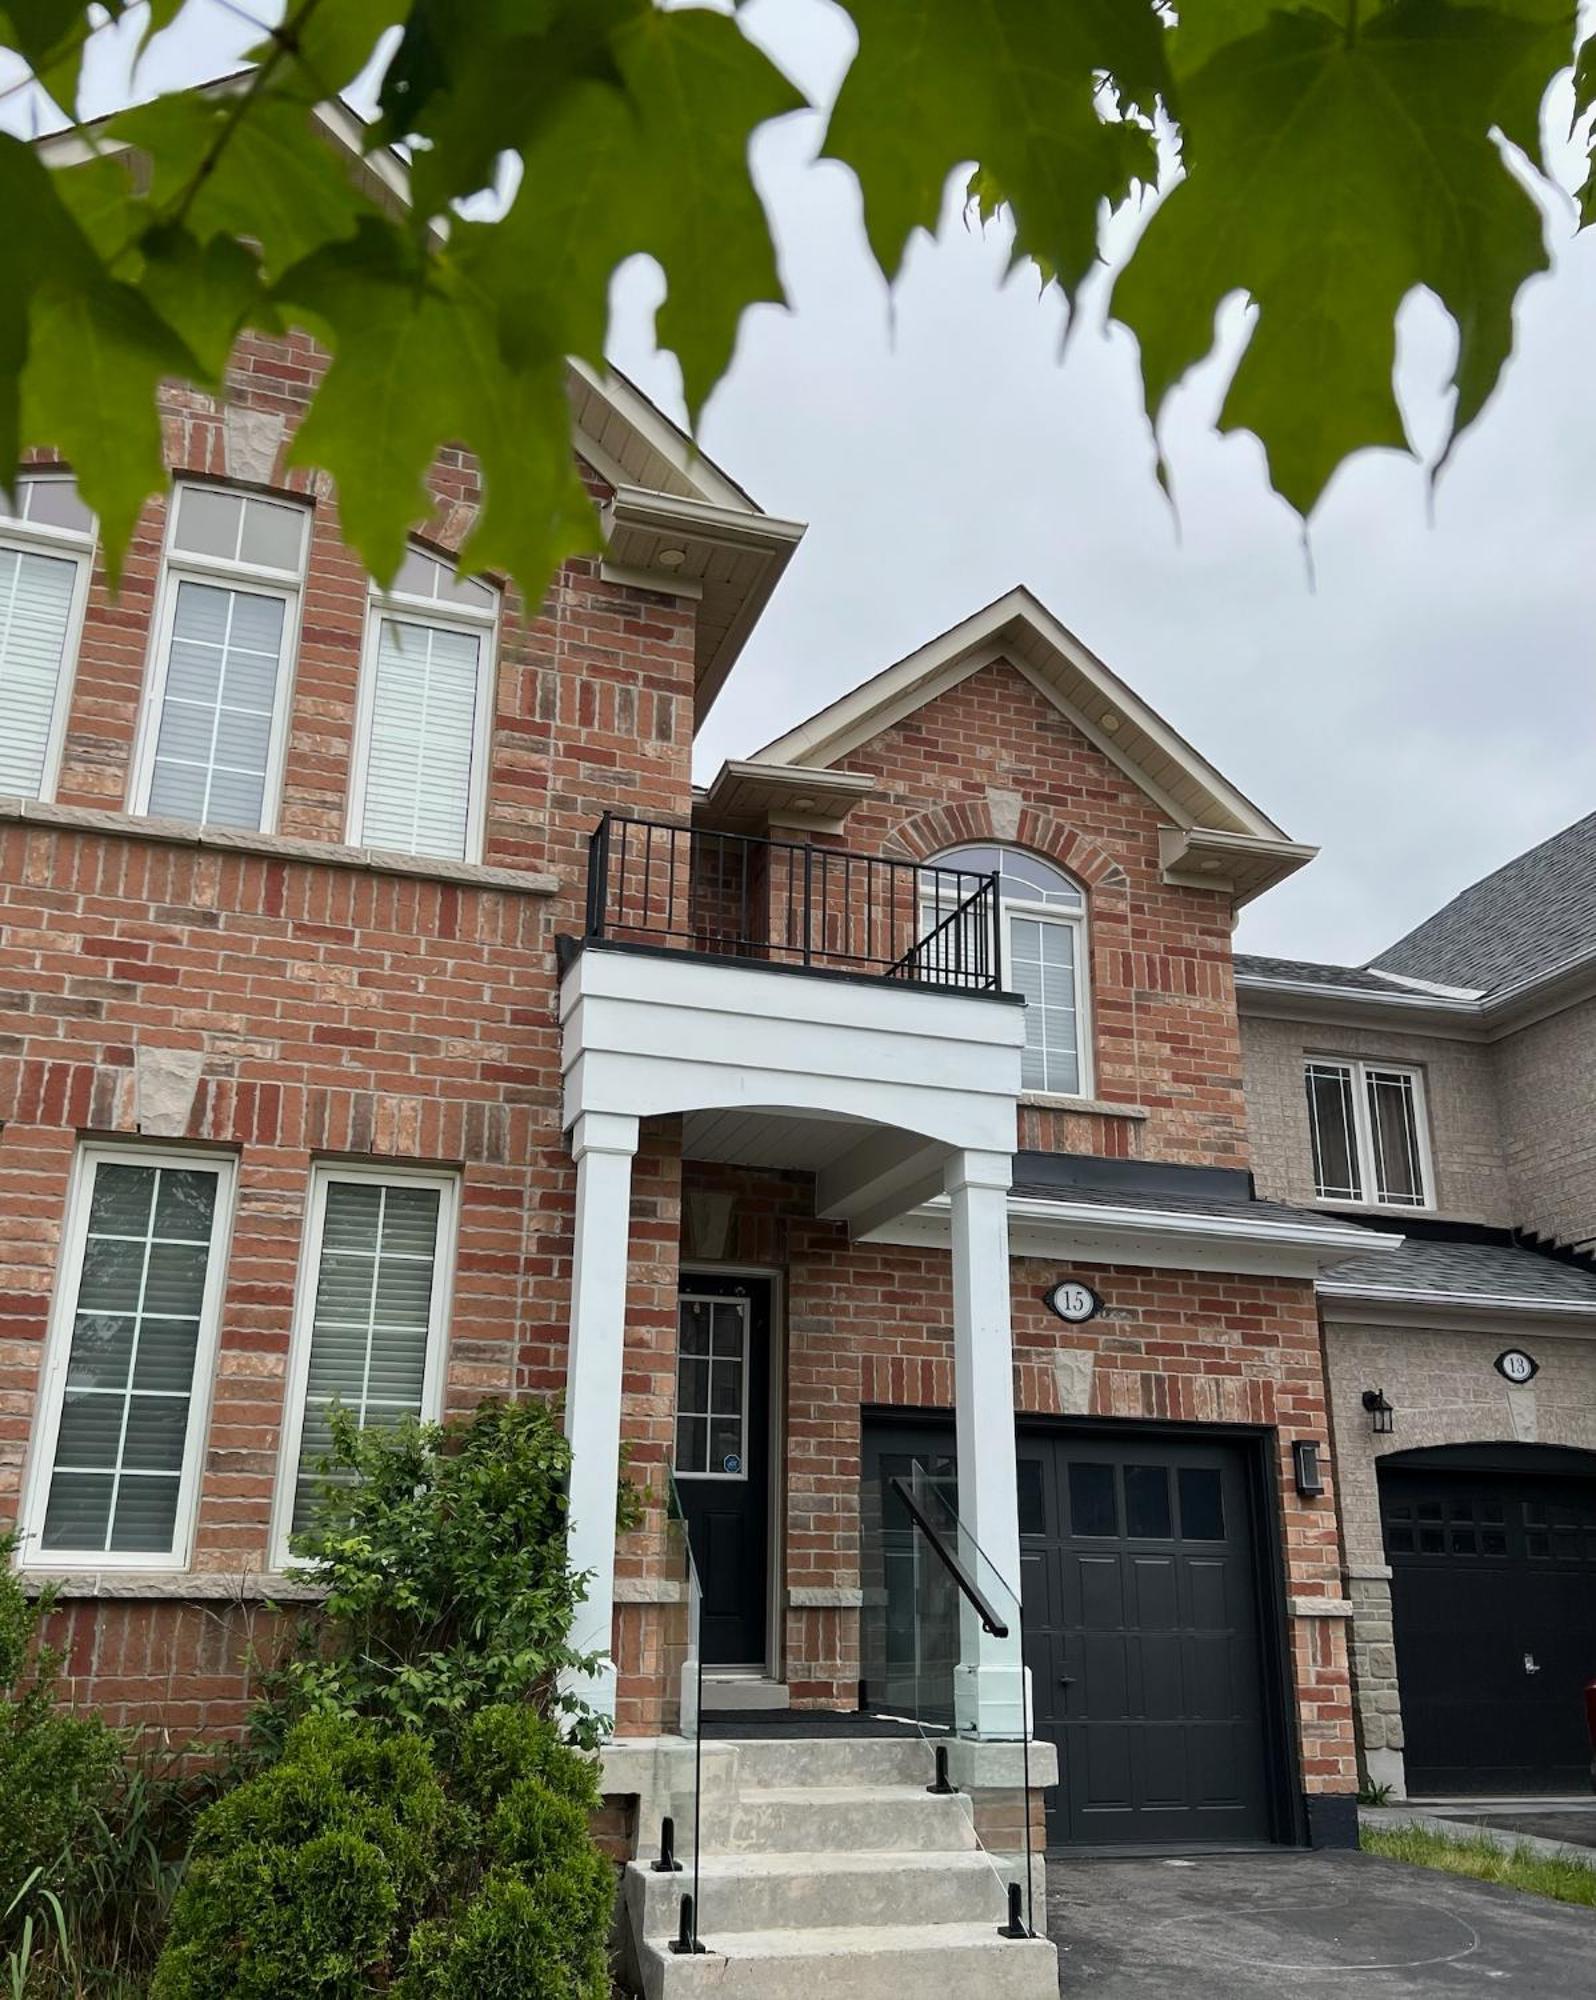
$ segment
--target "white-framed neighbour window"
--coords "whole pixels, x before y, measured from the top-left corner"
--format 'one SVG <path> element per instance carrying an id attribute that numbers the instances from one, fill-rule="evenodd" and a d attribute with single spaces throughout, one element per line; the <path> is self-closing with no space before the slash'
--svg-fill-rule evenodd
<path id="1" fill-rule="evenodd" d="M 452 860 L 480 858 L 490 751 L 499 592 L 485 582 L 457 578 L 447 563 L 421 549 L 411 548 L 390 592 L 372 591 L 352 778 L 350 843 Z"/>
<path id="2" fill-rule="evenodd" d="M 458 1183 L 453 1175 L 329 1163 L 313 1169 L 306 1235 L 297 1296 L 274 1533 L 276 1559 L 287 1559 L 289 1537 L 305 1525 L 316 1497 L 319 1465 L 331 1442 L 330 1413 L 337 1403 L 362 1424 L 391 1424 L 406 1416 L 436 1417 L 441 1411 L 446 1333 L 456 1226 Z"/>
<path id="3" fill-rule="evenodd" d="M 45 472 L 19 474 L 10 498 L 0 491 L 0 793 L 33 798 L 50 797 L 57 779 L 73 668 L 77 653 L 92 563 L 96 526 L 69 473 Z"/>
<path id="4" fill-rule="evenodd" d="M 999 875 L 999 962 L 1001 984 L 1026 1001 L 1026 1038 L 1022 1061 L 1022 1088 L 1030 1093 L 1079 1097 L 1091 1095 L 1090 1005 L 1085 893 L 1065 871 L 1027 851 L 994 845 L 971 845 L 941 854 L 926 866 Z M 951 909 L 930 875 L 923 924 L 927 930 Z"/>
<path id="5" fill-rule="evenodd" d="M 133 789 L 134 811 L 196 823 L 269 831 L 275 827 L 310 514 L 306 506 L 201 484 L 179 483 L 170 507 L 163 573 Z"/>
<path id="6" fill-rule="evenodd" d="M 236 1166 L 229 1156 L 131 1145 L 85 1146 L 75 1161 L 22 1534 L 22 1562 L 47 1569 L 187 1568 L 190 1554 L 232 1208 Z"/>
<path id="7" fill-rule="evenodd" d="M 749 1477 L 747 1446 L 751 1312 L 749 1299 L 683 1291 L 679 1300 L 677 1401 L 674 1470 L 681 1477 L 745 1480 Z"/>
<path id="8" fill-rule="evenodd" d="M 1311 1056 L 1304 1065 L 1316 1195 L 1322 1200 L 1361 1205 L 1424 1208 L 1434 1205 L 1427 1116 L 1422 1072 L 1413 1066 Z"/>

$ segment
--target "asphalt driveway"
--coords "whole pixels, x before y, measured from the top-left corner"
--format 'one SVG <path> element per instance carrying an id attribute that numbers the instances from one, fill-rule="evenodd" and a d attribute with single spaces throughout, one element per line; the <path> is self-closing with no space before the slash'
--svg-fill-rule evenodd
<path id="1" fill-rule="evenodd" d="M 1506 2000 L 1589 2000 L 1596 1995 L 1596 1912 L 1353 1852 L 1228 1855 L 1186 1860 L 1060 1860 L 1049 1863 L 1048 1924 L 1060 1954 L 1060 1986 L 1066 2000 L 1317 2000 L 1442 2000 L 1499 1993 Z"/>

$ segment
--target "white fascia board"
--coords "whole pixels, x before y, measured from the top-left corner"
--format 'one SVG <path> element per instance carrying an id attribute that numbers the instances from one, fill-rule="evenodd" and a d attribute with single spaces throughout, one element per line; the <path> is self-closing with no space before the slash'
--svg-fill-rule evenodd
<path id="1" fill-rule="evenodd" d="M 591 391 L 601 397 L 693 486 L 706 502 L 725 509 L 759 515 L 758 504 L 623 374 L 611 367 L 601 373 L 579 358 L 571 357 L 569 367 Z"/>
<path id="2" fill-rule="evenodd" d="M 1486 1295 L 1322 1280 L 1315 1287 L 1322 1299 L 1397 1308 L 1510 1316 L 1516 1320 L 1528 1316 L 1596 1322 L 1596 1300 L 1589 1303 L 1506 1294 Z"/>
<path id="3" fill-rule="evenodd" d="M 1011 1197 L 1009 1204 L 1011 1253 L 1019 1255 L 1158 1268 L 1183 1268 L 1311 1279 L 1327 1264 L 1367 1245 L 1370 1232 L 1329 1225 L 1229 1219 L 1171 1211 L 1153 1211 Z M 866 1241 L 930 1247 L 948 1242 L 949 1214 L 946 1203 L 937 1201 L 865 1237 Z M 1393 1248 L 1403 1239 L 1386 1237 Z"/>
<path id="4" fill-rule="evenodd" d="M 746 506 L 732 507 L 710 501 L 660 493 L 630 485 L 619 486 L 604 507 L 606 527 L 623 524 L 683 535 L 725 547 L 747 548 L 788 556 L 805 534 L 805 524 L 762 513 Z"/>

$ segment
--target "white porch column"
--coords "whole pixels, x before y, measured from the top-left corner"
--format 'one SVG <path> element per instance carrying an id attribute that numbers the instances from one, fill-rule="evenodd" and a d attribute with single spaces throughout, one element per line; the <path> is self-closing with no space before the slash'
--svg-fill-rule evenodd
<path id="1" fill-rule="evenodd" d="M 565 1428 L 572 1449 L 568 1550 L 571 1568 L 589 1575 L 585 1601 L 577 1610 L 572 1632 L 573 1649 L 605 1656 L 593 1676 L 571 1676 L 566 1685 L 606 1718 L 615 1718 L 617 1670 L 611 1657 L 626 1286 L 628 1274 L 631 1172 L 640 1134 L 637 1117 L 590 1111 L 577 1118 L 570 1135 L 577 1176 Z"/>
<path id="2" fill-rule="evenodd" d="M 956 1718 L 961 1731 L 982 1737 L 1015 1738 L 1024 1730 L 1025 1700 L 1020 1635 L 1014 1609 L 1021 1587 L 1013 1385 L 1007 1197 L 1013 1171 L 1010 1154 L 960 1151 L 948 1161 L 945 1184 L 951 1200 L 957 1463 L 960 1518 L 1007 1589 L 1002 1603 L 994 1607 L 1011 1628 L 1005 1640 L 990 1636 L 968 1604 L 963 1607 L 960 1666 L 956 1678 Z"/>

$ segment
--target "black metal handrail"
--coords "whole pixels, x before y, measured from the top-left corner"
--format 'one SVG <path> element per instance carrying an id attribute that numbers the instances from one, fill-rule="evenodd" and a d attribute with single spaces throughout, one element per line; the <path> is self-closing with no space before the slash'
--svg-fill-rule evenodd
<path id="1" fill-rule="evenodd" d="M 1009 1637 L 1009 1626 L 993 1608 L 955 1552 L 950 1549 L 915 1498 L 912 1489 L 901 1476 L 892 1476 L 888 1487 L 900 1500 L 959 1590 L 980 1618 L 984 1629 L 991 1637 L 1002 1640 Z"/>
<path id="2" fill-rule="evenodd" d="M 854 973 L 971 992 L 996 992 L 1000 984 L 997 933 L 998 888 L 995 874 L 605 813 L 590 838 L 586 922 L 587 940 L 672 949 L 793 968 Z"/>

